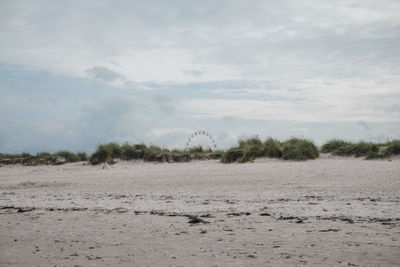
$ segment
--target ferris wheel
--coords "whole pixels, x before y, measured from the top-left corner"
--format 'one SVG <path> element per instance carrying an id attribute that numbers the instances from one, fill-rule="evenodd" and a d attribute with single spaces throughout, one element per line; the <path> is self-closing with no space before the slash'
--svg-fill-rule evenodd
<path id="1" fill-rule="evenodd" d="M 209 132 L 202 130 L 197 130 L 191 134 L 188 138 L 185 144 L 187 149 L 188 148 L 193 147 L 200 146 L 203 148 L 208 149 L 215 150 L 217 146 L 214 138 Z"/>

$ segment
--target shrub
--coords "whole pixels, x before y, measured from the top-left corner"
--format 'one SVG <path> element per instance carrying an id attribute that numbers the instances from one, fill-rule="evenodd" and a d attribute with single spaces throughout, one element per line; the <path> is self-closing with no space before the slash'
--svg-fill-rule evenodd
<path id="1" fill-rule="evenodd" d="M 319 153 L 317 148 L 312 142 L 305 139 L 293 138 L 283 143 L 282 148 L 282 155 L 283 159 L 288 160 L 301 160 L 314 159 L 318 157 Z"/>
<path id="2" fill-rule="evenodd" d="M 93 165 L 99 164 L 105 162 L 109 156 L 109 151 L 108 151 L 106 146 L 104 145 L 98 145 L 97 149 L 91 156 L 89 160 L 89 162 Z"/>
<path id="3" fill-rule="evenodd" d="M 239 148 L 244 149 L 247 147 L 251 146 L 260 147 L 262 146 L 262 144 L 261 140 L 257 137 L 253 137 L 245 140 L 239 140 Z"/>
<path id="4" fill-rule="evenodd" d="M 117 143 L 113 142 L 110 143 L 98 145 L 97 149 L 91 156 L 89 160 L 90 163 L 94 165 L 99 164 L 105 162 L 109 164 L 111 164 L 115 163 L 114 159 L 123 157 L 122 156 L 122 150 L 121 146 Z"/>
<path id="5" fill-rule="evenodd" d="M 143 160 L 146 161 L 156 161 L 157 159 L 157 153 L 150 151 L 145 151 L 143 155 Z"/>
<path id="6" fill-rule="evenodd" d="M 163 150 L 159 147 L 155 145 L 151 145 L 146 149 L 149 151 L 154 152 L 152 153 L 160 152 Z"/>
<path id="7" fill-rule="evenodd" d="M 222 155 L 223 155 L 223 153 L 218 151 L 219 152 L 213 152 L 208 155 L 208 158 L 211 159 L 221 159 Z"/>
<path id="8" fill-rule="evenodd" d="M 176 162 L 189 162 L 191 159 L 191 155 L 188 153 L 184 153 L 180 154 L 173 154 L 173 161 Z"/>
<path id="9" fill-rule="evenodd" d="M 60 151 L 56 153 L 56 156 L 61 157 L 65 159 L 65 162 L 75 162 L 79 161 L 79 157 L 73 153 L 68 151 Z"/>
<path id="10" fill-rule="evenodd" d="M 263 144 L 264 155 L 271 158 L 278 158 L 282 157 L 282 153 L 281 144 L 277 141 L 271 138 L 268 138 Z"/>
<path id="11" fill-rule="evenodd" d="M 113 158 L 109 155 L 106 159 L 106 161 L 105 162 L 110 165 L 115 164 L 116 163 Z"/>
<path id="12" fill-rule="evenodd" d="M 126 143 L 121 147 L 121 158 L 124 160 L 128 160 L 137 159 L 137 155 L 136 151 L 134 147 L 129 145 L 130 144 Z"/>
<path id="13" fill-rule="evenodd" d="M 122 150 L 121 146 L 117 143 L 113 142 L 106 144 L 103 145 L 107 151 L 109 155 L 113 158 L 121 158 L 122 154 Z"/>
<path id="14" fill-rule="evenodd" d="M 332 139 L 323 145 L 321 149 L 321 152 L 325 153 L 329 153 L 333 152 L 341 147 L 349 145 L 351 143 L 342 140 L 336 139 Z"/>
<path id="15" fill-rule="evenodd" d="M 29 153 L 23 152 L 21 155 L 22 158 L 30 158 L 33 156 Z"/>
<path id="16" fill-rule="evenodd" d="M 55 164 L 57 160 L 57 156 L 55 155 L 53 155 L 47 152 L 39 152 L 41 153 L 37 153 L 33 158 L 33 162 L 32 163 L 33 165 L 46 164 Z"/>
<path id="17" fill-rule="evenodd" d="M 202 153 L 203 151 L 203 149 L 201 145 L 193 147 L 192 147 L 188 149 L 188 152 L 191 153 Z"/>
<path id="18" fill-rule="evenodd" d="M 365 159 L 369 160 L 374 159 L 383 159 L 388 157 L 389 155 L 384 151 L 383 153 L 377 152 L 370 152 L 367 154 Z"/>
<path id="19" fill-rule="evenodd" d="M 398 155 L 400 154 L 400 140 L 396 140 L 391 142 L 390 143 L 386 149 L 387 153 L 391 155 L 393 154 Z"/>
<path id="20" fill-rule="evenodd" d="M 87 161 L 88 159 L 88 157 L 86 153 L 84 152 L 79 152 L 75 155 L 77 156 L 79 161 Z"/>
<path id="21" fill-rule="evenodd" d="M 146 145 L 142 143 L 143 144 L 136 144 L 133 146 L 135 150 L 140 150 L 144 151 L 147 150 L 147 146 Z"/>
<path id="22" fill-rule="evenodd" d="M 238 148 L 231 148 L 222 155 L 221 162 L 224 163 L 228 163 L 235 162 L 244 156 L 244 152 L 242 149 Z"/>
<path id="23" fill-rule="evenodd" d="M 361 141 L 360 143 L 354 144 L 349 143 L 349 144 L 342 146 L 333 151 L 334 155 L 349 156 L 355 156 L 357 157 L 361 156 L 365 156 L 370 153 L 378 153 L 379 151 L 379 146 L 375 144 Z"/>
<path id="24" fill-rule="evenodd" d="M 263 145 L 261 141 L 258 137 L 253 137 L 246 140 L 240 140 L 239 143 L 239 149 L 243 150 L 243 154 L 242 159 L 238 160 L 241 162 L 246 162 L 250 160 L 254 160 L 257 157 L 261 157 L 265 155 L 265 153 Z"/>

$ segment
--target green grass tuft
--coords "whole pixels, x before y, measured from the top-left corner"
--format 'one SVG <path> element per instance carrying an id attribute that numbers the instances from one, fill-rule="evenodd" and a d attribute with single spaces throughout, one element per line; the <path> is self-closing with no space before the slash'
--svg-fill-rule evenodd
<path id="1" fill-rule="evenodd" d="M 263 143 L 264 151 L 264 155 L 271 158 L 281 158 L 282 156 L 282 152 L 281 143 L 278 141 L 271 138 L 269 138 Z"/>
<path id="2" fill-rule="evenodd" d="M 366 142 L 362 141 L 357 143 L 353 143 L 341 140 L 334 139 L 328 142 L 322 146 L 321 151 L 327 153 L 331 153 L 335 155 L 344 156 L 353 156 L 358 157 L 365 156 L 365 159 L 382 159 L 387 158 L 391 156 L 400 154 L 400 140 L 396 140 L 385 143 L 376 143 Z"/>
<path id="3" fill-rule="evenodd" d="M 321 152 L 325 153 L 329 153 L 333 152 L 341 147 L 347 146 L 348 145 L 352 143 L 345 141 L 337 139 L 333 139 L 325 143 L 321 148 Z"/>
<path id="4" fill-rule="evenodd" d="M 303 139 L 294 138 L 282 143 L 269 137 L 264 143 L 258 137 L 254 137 L 246 140 L 240 140 L 238 146 L 230 149 L 223 153 L 221 158 L 221 162 L 226 163 L 237 162 L 242 163 L 252 161 L 258 157 L 281 158 L 288 160 L 304 160 L 317 158 L 319 155 L 317 147 L 310 141 Z"/>
<path id="5" fill-rule="evenodd" d="M 301 160 L 314 159 L 318 157 L 319 155 L 318 148 L 310 141 L 305 139 L 293 138 L 289 140 L 288 140 L 282 144 L 282 158 L 286 160 Z"/>
<path id="6" fill-rule="evenodd" d="M 400 140 L 396 140 L 389 142 L 388 147 L 386 149 L 387 153 L 391 155 L 400 155 Z"/>
<path id="7" fill-rule="evenodd" d="M 332 154 L 343 156 L 354 156 L 356 157 L 365 156 L 371 153 L 378 153 L 379 151 L 379 147 L 377 144 L 369 143 L 362 141 L 360 142 L 355 144 L 351 144 L 351 143 L 340 147 L 334 150 Z"/>

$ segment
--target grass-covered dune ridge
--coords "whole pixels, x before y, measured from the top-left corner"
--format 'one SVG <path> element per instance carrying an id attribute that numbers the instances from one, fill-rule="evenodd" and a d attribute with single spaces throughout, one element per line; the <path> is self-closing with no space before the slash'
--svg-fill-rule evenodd
<path id="1" fill-rule="evenodd" d="M 336 139 L 332 139 L 326 143 L 321 147 L 321 152 L 327 153 L 331 153 L 335 155 L 342 156 L 352 156 L 359 157 L 364 156 L 368 159 L 372 159 L 387 158 L 393 155 L 400 155 L 400 140 L 395 140 L 384 143 L 374 143 L 361 141 L 357 143 L 353 143 L 346 141 Z"/>
<path id="2" fill-rule="evenodd" d="M 42 152 L 35 154 L 37 155 L 32 155 L 28 153 L 16 154 L 6 154 L 0 153 L 0 163 L 5 164 L 11 164 L 36 165 L 58 165 L 71 162 L 87 161 L 89 158 L 85 152 L 72 153 L 74 152 L 63 150 L 55 153 Z"/>
<path id="3" fill-rule="evenodd" d="M 74 153 L 69 151 L 64 150 L 54 153 L 42 152 L 32 155 L 28 153 L 14 154 L 4 154 L 0 153 L 0 164 L 47 165 L 57 165 L 70 162 L 87 161 L 94 165 L 104 163 L 112 164 L 120 160 L 142 160 L 150 162 L 187 162 L 193 160 L 220 159 L 222 163 L 231 163 L 235 162 L 242 163 L 252 161 L 260 157 L 274 158 L 286 160 L 296 160 L 300 161 L 318 158 L 320 153 L 330 153 L 337 156 L 365 157 L 367 159 L 384 159 L 396 155 L 400 155 L 400 140 L 395 140 L 384 143 L 375 143 L 362 141 L 355 143 L 337 139 L 330 140 L 324 144 L 319 148 L 310 140 L 299 138 L 292 138 L 285 141 L 281 141 L 271 138 L 267 138 L 264 142 L 257 137 L 253 137 L 244 140 L 240 140 L 237 145 L 226 150 L 211 151 L 198 147 L 183 150 L 163 148 L 153 145 L 120 143 L 112 142 L 98 145 L 94 153 L 89 156 L 83 152 Z"/>
<path id="4" fill-rule="evenodd" d="M 239 141 L 239 146 L 228 149 L 223 155 L 221 161 L 224 163 L 240 162 L 241 163 L 251 161 L 259 157 L 280 158 L 287 160 L 304 160 L 317 158 L 319 154 L 317 146 L 309 140 L 297 138 L 292 138 L 283 142 L 270 138 L 263 142 L 258 137 Z"/>
<path id="5" fill-rule="evenodd" d="M 217 159 L 221 158 L 223 151 L 217 151 L 205 150 L 201 147 L 196 147 L 185 150 L 181 150 L 175 149 L 171 150 L 153 145 L 147 146 L 144 144 L 135 144 L 131 145 L 127 143 L 120 145 L 117 143 L 113 142 L 111 143 L 98 145 L 97 149 L 91 156 L 89 160 L 91 164 L 97 164 L 105 162 L 112 165 L 116 159 L 127 160 L 134 160 L 141 159 L 145 161 L 168 162 L 187 162 L 193 159 Z"/>

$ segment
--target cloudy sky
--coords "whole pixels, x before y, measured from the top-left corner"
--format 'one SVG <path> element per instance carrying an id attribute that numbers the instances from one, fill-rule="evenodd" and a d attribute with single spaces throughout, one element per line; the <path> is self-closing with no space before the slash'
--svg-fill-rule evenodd
<path id="1" fill-rule="evenodd" d="M 168 147 L 183 147 L 187 137 L 195 130 L 202 129 L 213 134 L 219 147 L 223 148 L 235 143 L 240 138 L 257 135 L 263 138 L 271 136 L 282 140 L 294 136 L 309 138 L 319 144 L 331 138 L 377 141 L 400 137 L 400 2 L 396 0 L 303 0 L 261 1 L 205 0 L 89 1 L 28 1 L 0 0 L 0 152 L 23 152 L 55 151 L 61 149 L 92 151 L 98 143 L 113 141 L 146 142 Z"/>

